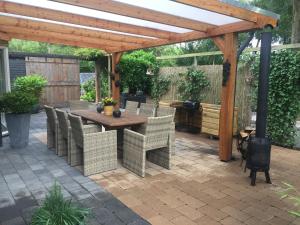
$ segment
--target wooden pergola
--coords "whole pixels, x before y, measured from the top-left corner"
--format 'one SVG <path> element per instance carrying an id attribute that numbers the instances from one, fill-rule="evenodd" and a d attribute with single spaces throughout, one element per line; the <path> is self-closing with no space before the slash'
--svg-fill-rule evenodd
<path id="1" fill-rule="evenodd" d="M 230 64 L 230 75 L 226 84 L 222 88 L 222 101 L 221 105 L 219 153 L 221 161 L 227 161 L 231 159 L 232 148 L 233 114 L 235 94 L 235 86 L 237 70 L 238 33 L 265 28 L 266 26 L 277 27 L 279 16 L 273 13 L 232 0 L 141 0 L 137 1 L 131 0 L 76 0 L 30 1 L 14 0 L 4 1 L 0 0 L 0 40 L 10 41 L 12 38 L 91 48 L 101 49 L 112 55 L 112 69 L 114 76 L 112 83 L 112 97 L 119 100 L 120 94 L 119 85 L 115 85 L 121 77 L 115 69 L 121 58 L 123 52 L 134 50 L 202 39 L 211 38 L 224 55 L 224 61 Z"/>

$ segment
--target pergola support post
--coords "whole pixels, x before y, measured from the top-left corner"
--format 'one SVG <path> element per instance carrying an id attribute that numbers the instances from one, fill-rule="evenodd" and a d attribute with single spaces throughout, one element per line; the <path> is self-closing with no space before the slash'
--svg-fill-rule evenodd
<path id="1" fill-rule="evenodd" d="M 235 92 L 237 69 L 237 57 L 238 41 L 238 37 L 236 33 L 230 33 L 224 35 L 224 44 L 223 46 L 218 42 L 218 46 L 224 47 L 220 49 L 224 54 L 224 63 L 227 64 L 228 73 L 228 77 L 223 77 L 222 91 L 221 104 L 220 118 L 219 123 L 219 157 L 221 161 L 227 161 L 231 160 L 232 156 L 233 131 L 234 114 L 235 96 Z M 226 76 L 226 71 L 223 71 L 223 76 Z M 224 70 L 226 70 L 226 66 L 224 66 Z M 220 39 L 217 40 L 220 42 Z"/>
<path id="2" fill-rule="evenodd" d="M 112 87 L 112 95 L 113 99 L 117 101 L 117 109 L 120 105 L 120 72 L 118 66 L 118 65 L 120 62 L 122 54 L 123 53 L 120 52 L 116 53 L 112 53 L 112 69 L 111 73 L 112 75 L 111 79 Z"/>
<path id="3" fill-rule="evenodd" d="M 100 59 L 96 59 L 98 60 L 95 60 L 95 85 L 96 99 L 96 103 L 100 102 L 101 98 L 101 63 Z"/>

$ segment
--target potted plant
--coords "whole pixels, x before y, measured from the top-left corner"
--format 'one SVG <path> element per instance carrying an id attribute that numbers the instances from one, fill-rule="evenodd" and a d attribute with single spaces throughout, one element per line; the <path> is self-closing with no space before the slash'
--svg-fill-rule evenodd
<path id="1" fill-rule="evenodd" d="M 102 98 L 102 102 L 104 106 L 104 114 L 108 116 L 111 116 L 113 114 L 114 108 L 114 107 L 117 103 L 117 101 L 116 101 L 112 98 L 107 97 L 103 99 Z"/>
<path id="2" fill-rule="evenodd" d="M 41 75 L 35 74 L 31 74 L 33 75 L 30 75 L 19 77 L 15 80 L 13 88 L 14 89 L 18 91 L 20 91 L 33 94 L 36 98 L 36 101 L 33 107 L 31 112 L 34 113 L 38 113 L 38 112 L 40 108 L 39 103 L 39 99 L 41 96 L 43 89 L 46 85 L 47 84 L 47 80 L 43 77 Z"/>
<path id="3" fill-rule="evenodd" d="M 3 94 L 0 98 L 0 110 L 5 113 L 6 121 L 10 139 L 10 146 L 13 148 L 22 148 L 27 146 L 29 137 L 30 119 L 31 111 L 34 105 L 37 101 L 36 97 L 33 93 L 22 92 L 18 90 L 12 90 L 11 92 Z"/>

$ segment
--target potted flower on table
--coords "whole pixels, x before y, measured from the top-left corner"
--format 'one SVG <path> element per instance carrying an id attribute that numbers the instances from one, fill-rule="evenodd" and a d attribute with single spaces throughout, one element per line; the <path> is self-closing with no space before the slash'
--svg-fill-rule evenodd
<path id="1" fill-rule="evenodd" d="M 107 97 L 103 99 L 102 98 L 102 102 L 104 106 L 104 114 L 108 116 L 112 116 L 114 109 L 114 107 L 117 103 L 117 101 L 112 98 Z"/>

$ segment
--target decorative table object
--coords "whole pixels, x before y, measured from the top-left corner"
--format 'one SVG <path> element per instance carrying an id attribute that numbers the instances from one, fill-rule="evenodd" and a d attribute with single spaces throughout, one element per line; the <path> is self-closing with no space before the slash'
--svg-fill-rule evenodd
<path id="1" fill-rule="evenodd" d="M 104 114 L 107 116 L 112 116 L 114 110 L 114 106 L 115 106 L 117 102 L 112 98 L 107 97 L 103 99 L 102 102 L 104 106 Z"/>

